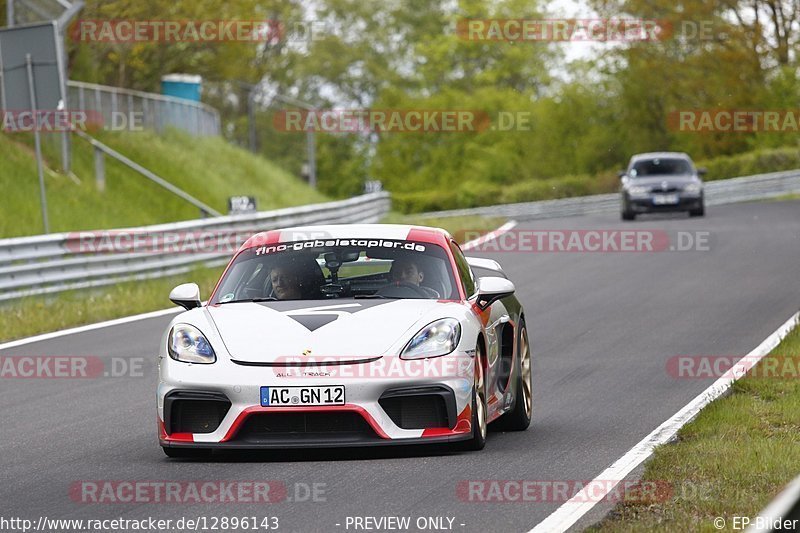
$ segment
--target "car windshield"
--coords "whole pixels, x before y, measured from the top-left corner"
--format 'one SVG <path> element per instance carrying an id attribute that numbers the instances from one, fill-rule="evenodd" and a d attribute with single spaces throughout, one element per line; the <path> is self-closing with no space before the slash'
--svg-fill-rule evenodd
<path id="1" fill-rule="evenodd" d="M 691 165 L 685 159 L 671 158 L 665 158 L 663 159 L 652 159 L 637 161 L 633 166 L 629 174 L 634 177 L 645 177 L 671 175 L 682 175 L 692 173 Z"/>
<path id="2" fill-rule="evenodd" d="M 296 241 L 254 247 L 241 252 L 224 275 L 211 303 L 220 304 L 249 301 L 288 300 L 310 300 L 344 298 L 379 298 L 458 299 L 458 292 L 447 253 L 439 245 L 402 240 L 368 239 L 347 239 Z"/>

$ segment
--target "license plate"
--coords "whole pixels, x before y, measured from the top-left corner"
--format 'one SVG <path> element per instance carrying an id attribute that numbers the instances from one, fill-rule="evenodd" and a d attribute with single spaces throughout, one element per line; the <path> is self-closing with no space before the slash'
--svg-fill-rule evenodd
<path id="1" fill-rule="evenodd" d="M 679 203 L 679 197 L 675 194 L 663 194 L 659 195 L 654 195 L 653 200 L 654 205 L 671 205 Z"/>
<path id="2" fill-rule="evenodd" d="M 277 387 L 265 386 L 261 388 L 261 405 L 267 407 L 274 407 L 279 406 L 283 407 L 304 406 L 345 405 L 345 386 L 305 386 Z"/>

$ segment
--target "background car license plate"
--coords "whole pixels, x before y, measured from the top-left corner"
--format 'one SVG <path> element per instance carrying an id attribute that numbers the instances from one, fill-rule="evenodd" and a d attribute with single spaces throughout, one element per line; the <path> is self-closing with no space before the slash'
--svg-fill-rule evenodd
<path id="1" fill-rule="evenodd" d="M 261 388 L 261 406 L 310 406 L 341 405 L 345 404 L 345 386 L 309 386 L 275 387 L 265 386 Z"/>
<path id="2" fill-rule="evenodd" d="M 678 195 L 672 194 L 662 194 L 653 196 L 653 203 L 656 205 L 668 205 L 677 204 L 679 200 Z"/>

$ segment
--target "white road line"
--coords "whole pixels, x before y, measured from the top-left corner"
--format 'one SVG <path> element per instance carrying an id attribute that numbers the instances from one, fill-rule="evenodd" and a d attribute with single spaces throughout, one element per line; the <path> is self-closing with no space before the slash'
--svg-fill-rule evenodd
<path id="1" fill-rule="evenodd" d="M 98 329 L 164 316 L 181 311 L 181 307 L 173 307 L 166 309 L 144 313 L 101 322 L 58 331 L 38 335 L 20 339 L 0 344 L 0 350 L 6 349 L 68 335 L 81 333 Z"/>
<path id="2" fill-rule="evenodd" d="M 720 378 L 669 419 L 663 423 L 619 459 L 602 472 L 589 484 L 545 519 L 528 532 L 531 533 L 558 533 L 565 532 L 598 503 L 639 465 L 652 455 L 654 448 L 671 440 L 680 428 L 693 419 L 701 409 L 723 394 L 743 373 L 737 372 L 735 376 L 728 376 Z M 746 372 L 777 346 L 786 335 L 797 326 L 800 319 L 800 312 L 795 314 L 752 351 L 737 362 Z M 591 488 L 591 494 L 587 493 L 587 488 Z"/>
<path id="3" fill-rule="evenodd" d="M 465 251 L 469 250 L 494 239 L 514 228 L 518 222 L 514 220 L 510 220 L 498 228 L 475 239 L 469 241 L 461 245 L 461 249 Z"/>

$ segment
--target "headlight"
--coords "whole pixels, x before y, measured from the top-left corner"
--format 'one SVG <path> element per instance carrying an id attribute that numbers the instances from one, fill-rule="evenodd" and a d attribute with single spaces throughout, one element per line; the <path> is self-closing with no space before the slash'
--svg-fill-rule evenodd
<path id="1" fill-rule="evenodd" d="M 459 323 L 456 319 L 450 318 L 446 318 L 434 322 L 424 327 L 420 332 L 416 334 L 403 350 L 400 355 L 401 359 L 417 359 L 435 357 L 446 355 L 454 351 L 457 346 L 460 339 L 460 332 L 461 328 Z"/>
<path id="2" fill-rule="evenodd" d="M 693 183 L 688 185 L 684 188 L 684 192 L 692 194 L 697 194 L 701 192 L 703 187 L 699 184 Z"/>
<path id="3" fill-rule="evenodd" d="M 632 186 L 628 188 L 628 193 L 631 195 L 636 195 L 636 196 L 648 194 L 649 190 L 647 187 L 643 186 Z"/>
<path id="4" fill-rule="evenodd" d="M 170 357 L 175 360 L 188 363 L 210 364 L 216 362 L 216 356 L 214 351 L 210 344 L 203 334 L 196 328 L 187 324 L 178 324 L 172 328 L 169 336 L 167 349 Z"/>

